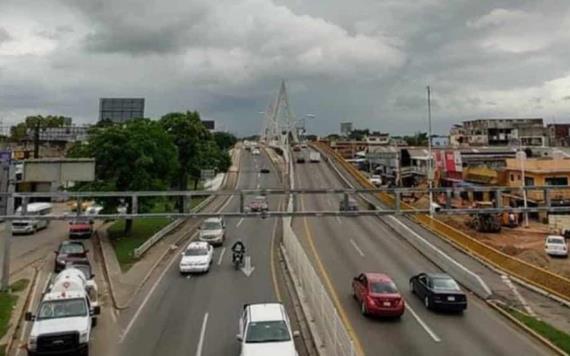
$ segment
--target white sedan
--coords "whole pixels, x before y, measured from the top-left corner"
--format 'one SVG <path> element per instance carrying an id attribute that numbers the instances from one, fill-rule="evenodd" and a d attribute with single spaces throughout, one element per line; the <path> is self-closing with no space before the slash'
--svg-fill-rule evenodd
<path id="1" fill-rule="evenodd" d="M 200 241 L 201 242 L 191 242 L 182 254 L 182 256 L 179 267 L 181 274 L 189 273 L 208 272 L 213 259 L 213 247 L 209 243 Z"/>
<path id="2" fill-rule="evenodd" d="M 555 235 L 550 235 L 546 237 L 545 244 L 545 251 L 548 255 L 553 256 L 568 257 L 568 247 L 564 237 Z"/>
<path id="3" fill-rule="evenodd" d="M 369 178 L 370 184 L 371 182 L 374 186 L 379 187 L 382 185 L 382 179 L 380 175 L 374 175 Z"/>

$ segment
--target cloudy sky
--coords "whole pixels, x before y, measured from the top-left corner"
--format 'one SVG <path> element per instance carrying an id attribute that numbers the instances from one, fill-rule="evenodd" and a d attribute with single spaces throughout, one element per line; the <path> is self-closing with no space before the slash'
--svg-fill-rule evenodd
<path id="1" fill-rule="evenodd" d="M 203 117 L 216 120 L 221 127 L 242 134 L 259 132 L 261 124 L 260 114 L 275 95 L 281 79 L 286 79 L 292 106 L 296 115 L 315 114 L 308 128 L 319 133 L 338 131 L 340 121 L 353 121 L 356 127 L 366 127 L 394 133 L 410 133 L 426 129 L 426 84 L 433 87 L 433 116 L 435 132 L 446 133 L 452 123 L 480 117 L 542 117 L 548 122 L 570 122 L 570 2 L 566 0 L 553 1 L 519 0 L 350 0 L 0 0 L 0 118 L 6 126 L 33 114 L 54 114 L 70 116 L 78 123 L 94 122 L 97 118 L 98 97 L 146 97 L 147 117 L 159 117 L 166 112 L 190 109 L 200 111 Z"/>

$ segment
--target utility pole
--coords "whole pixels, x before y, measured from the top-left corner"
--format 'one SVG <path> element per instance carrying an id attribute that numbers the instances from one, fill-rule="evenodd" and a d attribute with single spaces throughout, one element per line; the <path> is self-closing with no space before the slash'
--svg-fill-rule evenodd
<path id="1" fill-rule="evenodd" d="M 427 87 L 427 93 L 428 115 L 428 156 L 429 154 L 428 161 L 428 176 L 429 198 L 429 207 L 430 217 L 433 217 L 433 192 L 432 192 L 434 176 L 432 158 L 432 144 L 431 140 L 432 136 L 431 110 L 431 89 L 429 85 Z"/>
<path id="2" fill-rule="evenodd" d="M 10 269 L 10 251 L 12 235 L 12 221 L 8 220 L 5 223 L 5 230 L 2 236 L 3 253 L 2 256 L 2 273 L 0 283 L 0 290 L 5 291 L 9 290 L 10 284 L 9 285 Z M 2 183 L 2 188 L 7 189 L 8 197 L 2 202 L 6 201 L 6 215 L 10 216 L 14 214 L 14 200 L 13 195 L 15 190 L 14 179 L 14 171 L 13 166 L 10 161 L 2 161 L 2 169 L 6 180 Z"/>
<path id="3" fill-rule="evenodd" d="M 522 141 L 519 137 L 519 153 L 518 155 L 520 160 L 521 178 L 521 185 L 523 192 L 523 202 L 525 211 L 524 214 L 524 227 L 527 228 L 529 227 L 528 212 L 527 210 L 528 206 L 527 195 L 526 184 L 525 169 L 524 162 L 526 159 L 526 153 L 522 148 Z"/>

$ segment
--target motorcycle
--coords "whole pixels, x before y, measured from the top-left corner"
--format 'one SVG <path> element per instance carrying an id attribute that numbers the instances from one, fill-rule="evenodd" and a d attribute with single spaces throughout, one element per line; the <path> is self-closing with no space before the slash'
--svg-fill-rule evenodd
<path id="1" fill-rule="evenodd" d="M 243 252 L 234 252 L 232 258 L 235 270 L 239 270 L 240 266 L 241 268 L 244 262 L 243 260 L 244 254 Z"/>

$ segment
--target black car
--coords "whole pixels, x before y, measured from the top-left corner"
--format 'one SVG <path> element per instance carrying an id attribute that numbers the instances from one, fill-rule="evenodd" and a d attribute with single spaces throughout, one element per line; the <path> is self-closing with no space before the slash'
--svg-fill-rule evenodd
<path id="1" fill-rule="evenodd" d="M 436 273 L 421 273 L 410 278 L 410 288 L 413 294 L 415 294 L 423 301 L 426 308 L 431 309 L 444 310 L 462 312 L 467 308 L 467 299 L 465 294 L 460 288 L 456 281 L 446 274 Z"/>
<path id="2" fill-rule="evenodd" d="M 82 261 L 86 259 L 88 251 L 82 242 L 76 241 L 63 241 L 55 252 L 55 256 L 54 271 L 58 273 L 65 269 L 67 264 L 72 263 L 78 261 Z"/>

